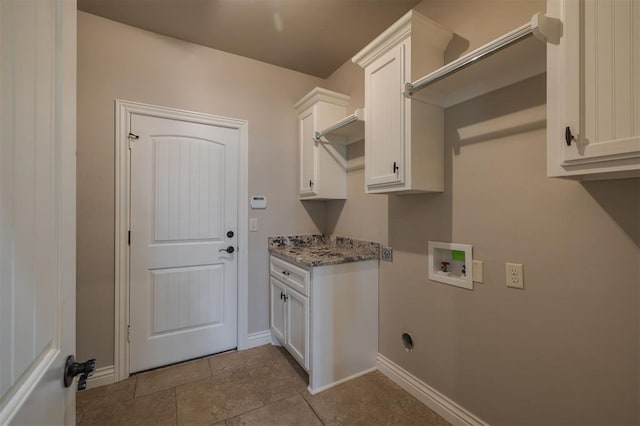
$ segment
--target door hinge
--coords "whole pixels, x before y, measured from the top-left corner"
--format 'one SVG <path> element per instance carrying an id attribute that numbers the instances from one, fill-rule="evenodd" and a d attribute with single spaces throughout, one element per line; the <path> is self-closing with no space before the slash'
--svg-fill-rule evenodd
<path id="1" fill-rule="evenodd" d="M 127 327 L 127 342 L 130 342 L 131 331 L 131 327 L 129 324 Z"/>
<path id="2" fill-rule="evenodd" d="M 128 245 L 132 244 L 131 243 L 131 232 L 129 229 L 128 234 Z"/>

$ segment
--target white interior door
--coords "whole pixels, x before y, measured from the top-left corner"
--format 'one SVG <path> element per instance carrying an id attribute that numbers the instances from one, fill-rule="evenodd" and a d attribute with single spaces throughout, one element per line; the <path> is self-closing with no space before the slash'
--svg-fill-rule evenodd
<path id="1" fill-rule="evenodd" d="M 130 131 L 139 138 L 131 141 L 130 296 L 130 371 L 135 372 L 231 349 L 237 347 L 237 257 L 238 179 L 240 131 L 232 128 L 138 114 L 130 114 Z"/>
<path id="2" fill-rule="evenodd" d="M 0 424 L 75 424 L 75 387 L 64 388 L 63 373 L 66 357 L 75 351 L 75 167 L 76 1 L 21 1 L 1 0 L 0 8 Z"/>

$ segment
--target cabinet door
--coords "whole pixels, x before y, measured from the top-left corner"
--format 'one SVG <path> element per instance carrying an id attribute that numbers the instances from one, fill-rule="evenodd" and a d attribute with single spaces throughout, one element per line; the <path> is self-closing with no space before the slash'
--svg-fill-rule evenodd
<path id="1" fill-rule="evenodd" d="M 285 310 L 284 296 L 286 292 L 286 286 L 272 277 L 270 277 L 270 320 L 272 333 L 282 344 L 286 344 L 285 337 L 286 333 Z"/>
<path id="2" fill-rule="evenodd" d="M 395 185 L 403 183 L 405 174 L 404 159 L 405 137 L 404 128 L 405 106 L 403 94 L 403 88 L 405 81 L 405 71 L 406 43 L 401 43 L 369 65 L 365 71 L 365 97 L 366 101 L 365 140 L 365 175 L 367 187 L 371 189 L 381 186 Z"/>
<path id="3" fill-rule="evenodd" d="M 315 121 L 316 119 L 314 113 L 315 109 L 312 106 L 300 115 L 299 129 L 300 133 L 299 141 L 300 155 L 300 179 L 299 192 L 301 196 L 310 196 L 315 195 L 314 186 L 316 180 L 317 152 L 317 143 L 313 140 L 313 136 L 316 129 Z"/>
<path id="4" fill-rule="evenodd" d="M 292 355 L 308 370 L 308 319 L 309 313 L 308 298 L 287 287 L 287 292 L 285 300 L 286 316 L 285 314 L 287 331 L 285 345 Z"/>
<path id="5" fill-rule="evenodd" d="M 563 35 L 560 46 L 549 46 L 548 121 L 548 143 L 555 144 L 549 152 L 556 164 L 555 173 L 551 170 L 554 165 L 550 163 L 550 174 L 586 174 L 614 171 L 638 170 L 640 162 L 640 3 L 636 0 L 549 0 L 549 6 L 563 20 Z M 569 145 L 565 139 L 567 127 L 575 138 Z"/>

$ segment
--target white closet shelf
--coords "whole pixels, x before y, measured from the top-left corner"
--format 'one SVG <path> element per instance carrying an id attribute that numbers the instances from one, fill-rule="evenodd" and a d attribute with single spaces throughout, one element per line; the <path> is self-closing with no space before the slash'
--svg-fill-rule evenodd
<path id="1" fill-rule="evenodd" d="M 326 142 L 336 144 L 347 145 L 364 139 L 364 125 L 365 109 L 356 109 L 354 113 L 320 131 L 315 132 L 314 137 L 316 141 Z"/>
<path id="2" fill-rule="evenodd" d="M 516 83 L 546 72 L 546 42 L 558 44 L 562 25 L 558 20 L 539 13 L 535 15 L 530 22 L 500 37 L 411 83 L 406 83 L 404 95 L 444 107 L 448 107 Z"/>

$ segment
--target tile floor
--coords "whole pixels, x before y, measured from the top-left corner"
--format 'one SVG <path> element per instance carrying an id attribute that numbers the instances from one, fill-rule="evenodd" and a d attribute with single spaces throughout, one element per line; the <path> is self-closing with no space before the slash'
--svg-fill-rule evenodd
<path id="1" fill-rule="evenodd" d="M 227 426 L 248 425 L 449 425 L 446 421 L 378 372 L 368 374 L 315 395 L 307 393 L 308 377 L 302 368 L 281 348 L 268 345 L 240 352 L 231 352 L 136 375 L 122 382 L 79 392 L 77 396 L 77 422 L 81 425 L 203 425 Z"/>

